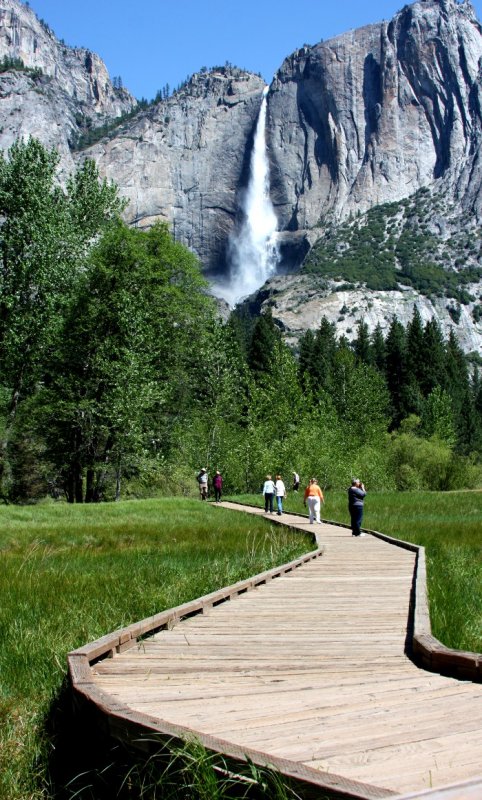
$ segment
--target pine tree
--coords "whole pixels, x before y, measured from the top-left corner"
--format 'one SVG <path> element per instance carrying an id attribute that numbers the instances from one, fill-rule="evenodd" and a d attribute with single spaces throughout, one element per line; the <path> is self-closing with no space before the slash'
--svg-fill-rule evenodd
<path id="1" fill-rule="evenodd" d="M 472 378 L 470 387 L 471 393 L 471 398 L 474 410 L 474 426 L 473 449 L 480 454 L 482 451 L 482 380 L 478 368 L 475 367 Z"/>
<path id="2" fill-rule="evenodd" d="M 410 374 L 419 385 L 423 370 L 422 362 L 424 349 L 424 333 L 421 315 L 416 305 L 413 311 L 412 319 L 407 328 L 407 366 Z"/>
<path id="3" fill-rule="evenodd" d="M 392 406 L 392 427 L 398 427 L 400 423 L 409 413 L 409 406 L 406 393 L 407 373 L 406 335 L 404 327 L 395 317 L 391 324 L 386 341 L 386 378 Z"/>
<path id="4" fill-rule="evenodd" d="M 258 378 L 270 374 L 277 344 L 280 340 L 280 334 L 273 320 L 271 309 L 269 307 L 258 319 L 254 327 L 248 352 L 248 364 L 255 377 Z"/>
<path id="5" fill-rule="evenodd" d="M 316 331 L 313 352 L 313 364 L 311 372 L 314 386 L 319 389 L 331 390 L 333 383 L 333 377 L 335 358 L 338 349 L 338 345 L 336 337 L 336 326 L 328 321 L 324 316 L 321 321 L 319 329 Z"/>
<path id="6" fill-rule="evenodd" d="M 385 374 L 386 368 L 386 345 L 381 326 L 378 322 L 372 334 L 371 341 L 370 363 L 375 367 L 383 374 Z"/>
<path id="7" fill-rule="evenodd" d="M 437 385 L 443 388 L 447 388 L 446 362 L 445 345 L 442 333 L 438 322 L 433 318 L 425 324 L 419 370 L 419 382 L 422 393 L 426 398 Z"/>
<path id="8" fill-rule="evenodd" d="M 357 336 L 353 343 L 353 349 L 356 357 L 357 363 L 371 364 L 371 349 L 368 325 L 361 319 L 358 323 Z"/>
<path id="9" fill-rule="evenodd" d="M 418 415 L 422 414 L 424 399 L 421 387 L 421 381 L 423 374 L 424 334 L 421 316 L 417 307 L 415 306 L 413 312 L 412 320 L 407 327 L 406 334 L 407 345 L 406 352 L 406 396 L 408 405 L 407 410 L 411 413 Z"/>
<path id="10" fill-rule="evenodd" d="M 314 361 L 315 341 L 314 335 L 311 329 L 308 329 L 300 340 L 299 358 L 298 367 L 298 373 L 300 382 L 307 388 L 311 383 L 313 378 L 312 370 Z"/>
<path id="11" fill-rule="evenodd" d="M 447 391 L 451 398 L 453 410 L 455 427 L 457 434 L 458 449 L 465 453 L 473 450 L 476 426 L 474 400 L 472 395 L 466 359 L 453 330 L 451 330 L 446 346 L 445 369 Z"/>

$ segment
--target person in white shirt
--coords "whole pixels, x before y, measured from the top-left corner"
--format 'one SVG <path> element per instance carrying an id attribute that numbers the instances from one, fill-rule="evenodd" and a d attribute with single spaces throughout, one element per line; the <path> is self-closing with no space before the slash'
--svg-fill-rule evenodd
<path id="1" fill-rule="evenodd" d="M 265 513 L 273 513 L 273 498 L 276 492 L 275 485 L 272 479 L 270 474 L 268 474 L 264 483 L 263 489 L 263 493 L 265 502 Z"/>
<path id="2" fill-rule="evenodd" d="M 276 477 L 276 481 L 275 485 L 277 504 L 277 514 L 281 515 L 283 512 L 282 502 L 284 497 L 286 497 L 286 490 L 285 485 L 282 479 L 281 475 L 277 474 Z"/>
<path id="3" fill-rule="evenodd" d="M 199 486 L 201 500 L 207 500 L 208 492 L 208 475 L 207 468 L 202 468 L 198 474 L 197 479 Z"/>

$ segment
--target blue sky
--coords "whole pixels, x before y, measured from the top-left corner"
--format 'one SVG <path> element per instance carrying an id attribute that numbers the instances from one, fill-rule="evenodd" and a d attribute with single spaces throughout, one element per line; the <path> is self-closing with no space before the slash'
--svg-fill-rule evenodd
<path id="1" fill-rule="evenodd" d="M 190 75 L 201 68 L 223 64 L 227 61 L 262 75 L 268 83 L 286 56 L 305 43 L 312 44 L 357 27 L 389 18 L 406 3 L 402 0 L 373 0 L 363 3 L 357 0 L 203 0 L 75 0 L 30 0 L 30 5 L 38 16 L 46 21 L 58 37 L 70 45 L 87 47 L 100 55 L 105 62 L 111 76 L 121 76 L 124 85 L 138 98 L 152 99 L 158 90 L 168 84 L 172 90 Z M 475 0 L 473 4 L 479 18 L 482 13 L 482 0 Z"/>

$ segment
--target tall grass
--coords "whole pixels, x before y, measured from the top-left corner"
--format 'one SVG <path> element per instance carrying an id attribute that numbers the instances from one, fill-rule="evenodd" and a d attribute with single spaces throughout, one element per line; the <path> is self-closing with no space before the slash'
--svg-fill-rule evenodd
<path id="1" fill-rule="evenodd" d="M 482 652 L 482 492 L 461 491 L 444 493 L 430 492 L 386 492 L 368 493 L 365 503 L 363 526 L 426 547 L 430 614 L 433 634 L 446 645 L 458 649 Z M 322 513 L 322 518 L 349 524 L 346 492 L 327 492 Z M 284 505 L 287 511 L 306 513 L 303 503 L 303 491 L 290 493 Z M 262 505 L 260 495 L 244 495 L 231 499 Z"/>
<path id="2" fill-rule="evenodd" d="M 65 678 L 67 652 L 112 630 L 184 602 L 291 559 L 313 547 L 308 537 L 278 530 L 264 520 L 248 517 L 192 500 L 166 499 L 91 506 L 48 505 L 33 507 L 0 507 L 0 799 L 5 800 L 36 800 L 51 796 L 47 766 L 51 743 L 45 732 L 45 721 Z"/>
<path id="3" fill-rule="evenodd" d="M 136 787 L 137 797 L 153 800 L 215 800 L 258 800 L 268 797 L 272 800 L 299 800 L 299 795 L 279 773 L 268 767 L 259 767 L 248 759 L 245 764 L 236 767 L 237 773 L 233 773 L 222 755 L 208 752 L 200 742 L 192 738 L 179 745 L 170 742 L 146 761 L 135 766 L 129 772 L 120 791 L 130 782 Z"/>

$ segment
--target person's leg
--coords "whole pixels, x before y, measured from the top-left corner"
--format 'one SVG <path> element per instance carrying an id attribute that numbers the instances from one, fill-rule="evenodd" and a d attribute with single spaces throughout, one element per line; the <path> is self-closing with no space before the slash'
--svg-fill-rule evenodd
<path id="1" fill-rule="evenodd" d="M 352 535 L 356 535 L 356 513 L 354 508 L 350 508 L 350 524 L 352 532 Z"/>
<path id="2" fill-rule="evenodd" d="M 269 509 L 270 513 L 273 513 L 273 499 L 274 495 L 271 493 L 269 496 Z"/>
<path id="3" fill-rule="evenodd" d="M 282 505 L 282 498 L 281 496 L 277 496 L 277 511 L 278 515 L 281 515 L 283 510 Z"/>
<path id="4" fill-rule="evenodd" d="M 315 517 L 317 523 L 320 523 L 320 511 L 321 505 L 320 498 L 318 497 L 314 497 L 314 506 L 313 510 Z"/>
<path id="5" fill-rule="evenodd" d="M 355 536 L 359 536 L 361 532 L 360 528 L 362 520 L 363 512 L 363 506 L 355 506 L 351 512 L 351 520 L 352 534 Z"/>
<path id="6" fill-rule="evenodd" d="M 360 506 L 358 510 L 359 511 L 358 515 L 357 520 L 359 535 L 361 535 L 365 536 L 365 534 L 361 532 L 361 528 L 363 516 L 363 506 Z"/>
<path id="7" fill-rule="evenodd" d="M 264 507 L 265 513 L 268 513 L 269 507 L 269 496 L 268 494 L 264 494 Z"/>
<path id="8" fill-rule="evenodd" d="M 314 502 L 315 498 L 310 496 L 307 498 L 309 513 L 309 523 L 312 524 L 314 523 L 315 515 L 314 506 Z"/>

